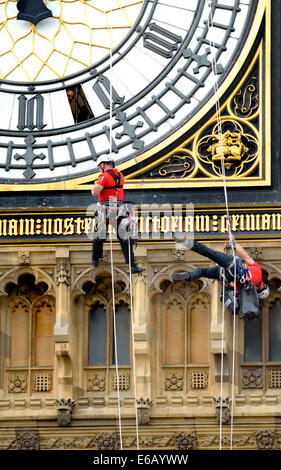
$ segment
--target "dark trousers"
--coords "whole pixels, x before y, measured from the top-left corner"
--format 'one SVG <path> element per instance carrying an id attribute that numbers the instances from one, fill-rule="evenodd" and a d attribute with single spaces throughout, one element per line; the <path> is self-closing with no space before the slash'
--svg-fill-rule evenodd
<path id="1" fill-rule="evenodd" d="M 131 263 L 131 266 L 135 266 L 135 259 L 133 251 L 132 243 L 130 241 L 130 251 L 129 248 L 129 243 L 128 239 L 124 239 L 121 233 L 121 236 L 119 232 L 119 228 L 121 221 L 125 218 L 121 217 L 118 217 L 116 225 L 117 237 L 121 247 L 125 261 L 127 264 Z M 102 240 L 97 237 L 93 240 L 92 249 L 92 260 L 93 262 L 97 261 L 103 257 L 103 245 L 104 241 L 102 238 Z M 106 227 L 108 227 L 108 223 L 107 221 Z M 130 253 L 130 258 L 129 256 Z"/>
<path id="2" fill-rule="evenodd" d="M 233 262 L 233 256 L 225 253 L 214 250 L 201 243 L 195 241 L 191 250 L 215 262 L 218 266 L 213 267 L 209 268 L 199 267 L 190 272 L 190 281 L 196 280 L 202 277 L 219 280 L 220 278 L 220 269 L 221 267 L 225 269 L 229 267 Z M 225 275 L 228 282 L 233 281 L 234 277 L 229 271 L 225 271 Z M 231 269 L 232 273 L 234 272 L 234 265 Z"/>

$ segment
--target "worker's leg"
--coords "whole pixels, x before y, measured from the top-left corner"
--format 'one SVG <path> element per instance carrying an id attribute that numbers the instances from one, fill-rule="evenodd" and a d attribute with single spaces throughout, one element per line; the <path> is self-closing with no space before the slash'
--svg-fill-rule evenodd
<path id="1" fill-rule="evenodd" d="M 194 281 L 199 279 L 203 277 L 205 278 L 219 280 L 220 278 L 220 268 L 221 267 L 218 266 L 214 267 L 206 268 L 202 267 L 198 267 L 193 270 L 189 272 L 185 272 L 175 273 L 171 276 L 174 281 L 181 280 Z"/>

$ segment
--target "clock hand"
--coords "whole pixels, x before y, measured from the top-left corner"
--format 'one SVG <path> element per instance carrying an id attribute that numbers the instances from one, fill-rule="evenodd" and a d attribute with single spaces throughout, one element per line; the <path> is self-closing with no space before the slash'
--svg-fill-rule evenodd
<path id="1" fill-rule="evenodd" d="M 39 22 L 44 19 L 52 16 L 52 12 L 47 8 L 42 0 L 19 0 L 17 3 L 17 7 L 19 11 L 18 16 L 17 14 L 17 19 L 29 21 L 35 25 Z"/>

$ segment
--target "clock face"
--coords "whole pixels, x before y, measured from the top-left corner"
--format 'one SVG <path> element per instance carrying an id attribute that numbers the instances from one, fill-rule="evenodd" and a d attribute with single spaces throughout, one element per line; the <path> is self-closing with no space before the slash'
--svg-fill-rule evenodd
<path id="1" fill-rule="evenodd" d="M 17 1 L 0 1 L 0 184 L 17 184 L 17 188 L 30 184 L 35 188 L 47 183 L 61 189 L 72 181 L 89 181 L 97 171 L 96 160 L 100 155 L 112 153 L 117 165 L 128 167 L 156 145 L 164 142 L 200 111 L 214 93 L 214 81 L 223 84 L 247 39 L 249 29 L 254 19 L 257 2 L 253 0 L 227 0 L 223 2 L 199 0 L 148 0 L 138 1 L 118 0 L 37 0 L 51 14 L 36 24 L 18 18 Z M 211 64 L 214 59 L 216 64 L 216 78 Z M 69 100 L 70 90 L 75 101 Z"/>

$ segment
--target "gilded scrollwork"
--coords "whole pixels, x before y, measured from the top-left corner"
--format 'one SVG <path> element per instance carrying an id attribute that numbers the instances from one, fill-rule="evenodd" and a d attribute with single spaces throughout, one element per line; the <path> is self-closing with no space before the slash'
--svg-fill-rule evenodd
<path id="1" fill-rule="evenodd" d="M 196 161 L 193 155 L 189 150 L 185 149 L 177 150 L 165 160 L 148 172 L 146 176 L 149 178 L 169 178 L 173 179 L 192 178 L 197 170 L 197 166 Z"/>
<path id="2" fill-rule="evenodd" d="M 260 103 L 259 70 L 259 60 L 258 60 L 248 77 L 244 82 L 229 104 L 229 111 L 239 118 L 249 119 L 253 119 L 256 115 L 259 110 Z"/>

